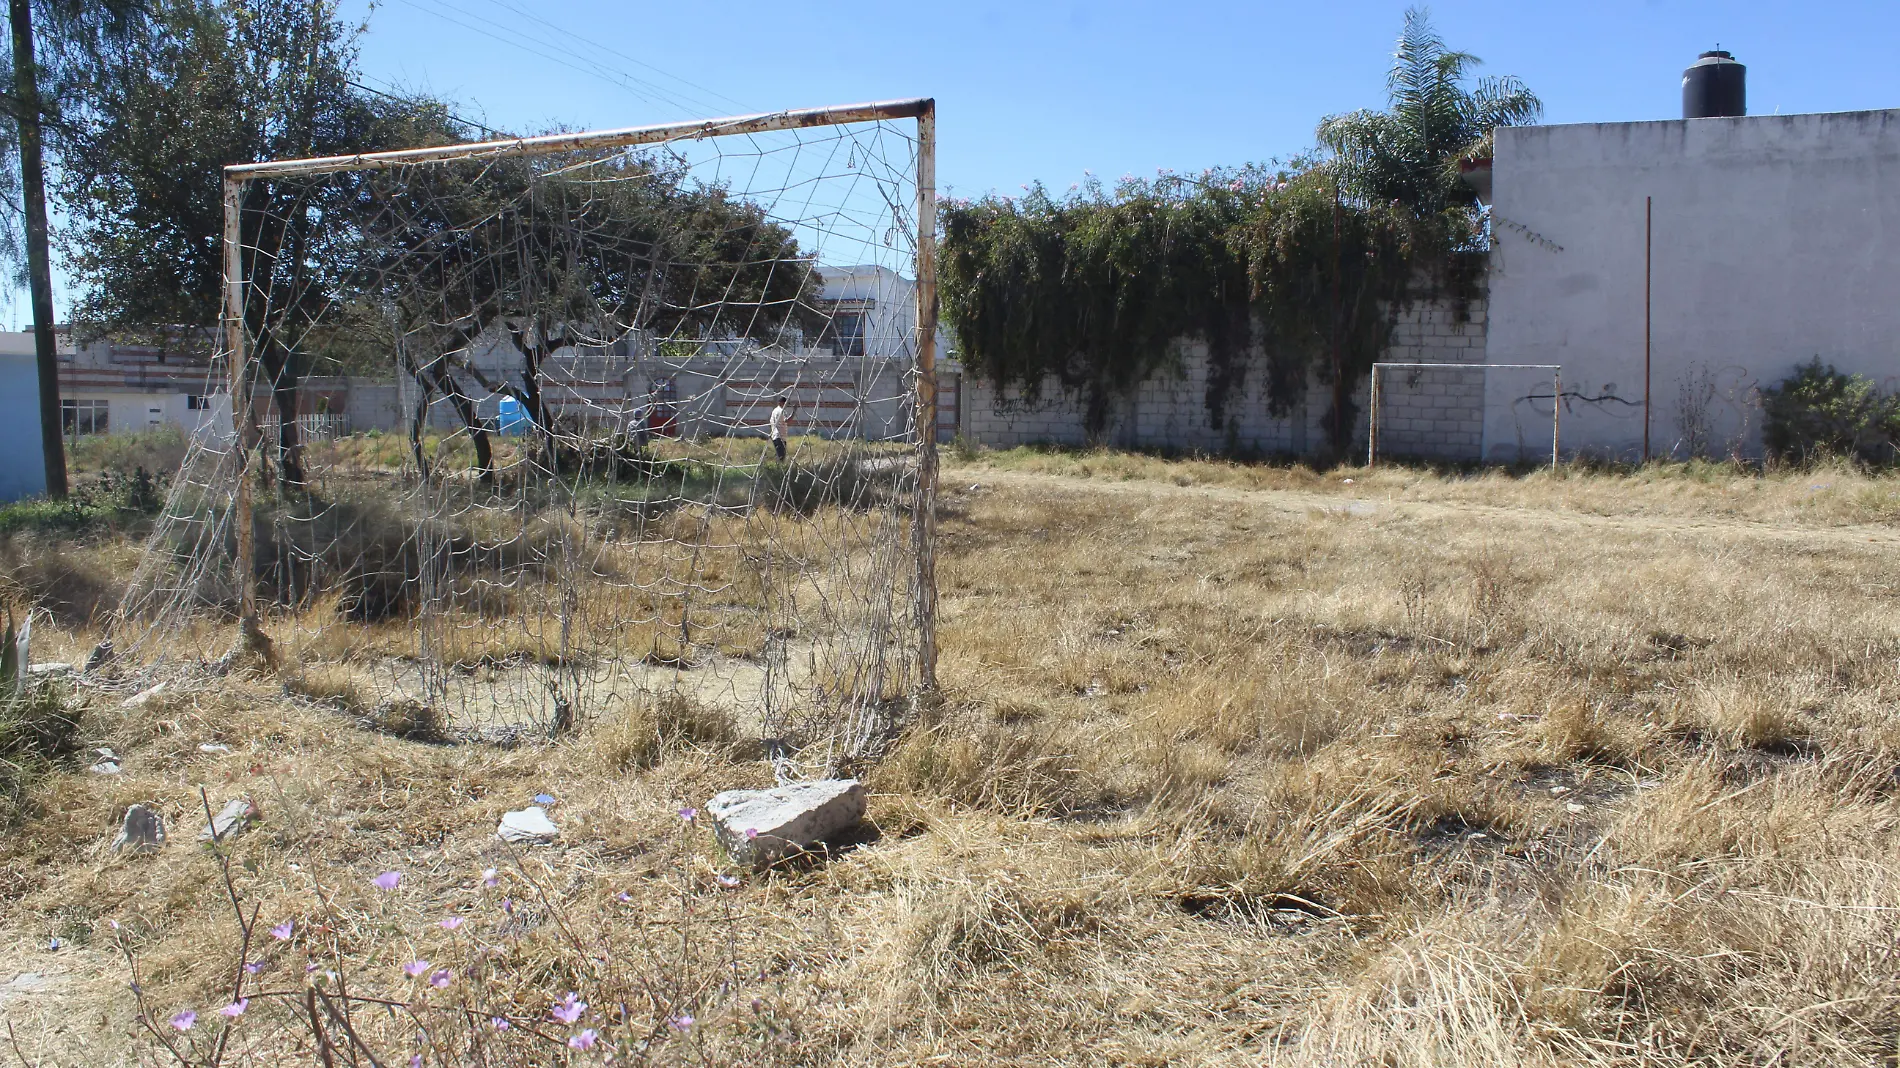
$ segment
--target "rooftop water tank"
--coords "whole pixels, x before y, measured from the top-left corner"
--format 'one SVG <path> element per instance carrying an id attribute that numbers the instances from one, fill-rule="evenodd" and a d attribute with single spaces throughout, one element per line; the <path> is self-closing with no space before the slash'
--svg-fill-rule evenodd
<path id="1" fill-rule="evenodd" d="M 1683 118 L 1720 117 L 1738 117 L 1746 115 L 1745 68 L 1728 51 L 1714 50 L 1702 53 L 1696 62 L 1684 71 L 1682 85 Z"/>

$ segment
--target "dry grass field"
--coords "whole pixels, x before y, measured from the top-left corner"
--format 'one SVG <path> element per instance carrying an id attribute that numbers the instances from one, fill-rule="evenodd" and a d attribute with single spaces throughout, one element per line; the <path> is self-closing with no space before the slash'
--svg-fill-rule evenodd
<path id="1" fill-rule="evenodd" d="M 401 741 L 257 671 L 177 686 L 131 710 L 109 685 L 77 688 L 84 739 L 122 754 L 121 775 L 88 775 L 77 757 L 30 779 L 0 840 L 0 1012 L 25 1063 L 519 1064 L 661 1064 L 1512 1065 L 1894 1065 L 1900 1058 L 1900 711 L 1900 479 L 1840 467 L 1763 475 L 1714 466 L 1519 474 L 1251 466 L 1126 455 L 1018 452 L 947 456 L 940 567 L 944 700 L 868 777 L 878 839 L 821 863 L 735 880 L 720 870 L 708 831 L 679 814 L 723 788 L 767 784 L 771 772 L 716 709 L 661 702 L 599 719 L 574 741 L 509 749 Z M 60 614 L 41 659 L 85 658 L 84 595 L 132 551 L 108 535 L 77 545 L 18 537 L 0 549 L 13 579 Z M 104 847 L 126 805 L 145 800 L 166 812 L 175 839 L 158 857 L 115 856 Z M 212 806 L 249 796 L 262 820 L 219 853 L 194 843 L 203 789 Z M 548 794 L 561 843 L 523 850 L 494 839 L 496 818 Z M 579 990 L 602 1044 L 575 1050 L 549 1003 Z M 359 1007 L 325 1045 L 302 1022 L 344 987 Z M 255 996 L 241 1017 L 217 1016 L 245 962 Z M 257 924 L 245 948 L 229 894 Z M 201 1014 L 189 1031 L 165 1023 L 185 1007 Z"/>

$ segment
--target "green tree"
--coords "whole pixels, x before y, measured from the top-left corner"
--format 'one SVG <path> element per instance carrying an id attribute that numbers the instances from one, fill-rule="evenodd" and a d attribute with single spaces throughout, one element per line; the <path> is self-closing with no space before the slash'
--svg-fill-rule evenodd
<path id="1" fill-rule="evenodd" d="M 1387 80 L 1388 108 L 1382 111 L 1364 110 L 1326 117 L 1318 127 L 1319 142 L 1333 153 L 1340 180 L 1346 192 L 1367 202 L 1398 202 L 1423 220 L 1471 207 L 1476 195 L 1459 178 L 1460 161 L 1489 157 L 1492 131 L 1497 127 L 1535 122 L 1542 114 L 1541 100 L 1516 77 L 1471 79 L 1481 60 L 1470 53 L 1450 50 L 1432 27 L 1426 8 L 1408 9 Z"/>
<path id="2" fill-rule="evenodd" d="M 357 188 L 366 211 L 361 225 L 338 233 L 357 247 L 334 246 L 323 258 L 346 274 L 325 288 L 356 300 L 351 316 L 372 330 L 378 316 L 393 316 L 407 373 L 420 384 L 419 404 L 440 393 L 468 428 L 482 476 L 493 477 L 487 424 L 476 417 L 474 396 L 499 393 L 519 400 L 540 430 L 550 466 L 561 465 L 563 448 L 541 391 L 542 368 L 557 349 L 570 344 L 601 344 L 636 330 L 660 336 L 775 338 L 788 327 L 815 330 L 818 279 L 789 229 L 770 220 L 764 208 L 646 155 L 600 159 L 565 154 L 464 163 L 425 164 L 370 175 Z M 518 373 L 497 378 L 470 359 L 480 337 L 504 333 L 520 358 Z M 348 174 L 321 180 L 357 187 Z"/>
<path id="3" fill-rule="evenodd" d="M 157 32 L 126 41 L 95 73 L 67 144 L 61 186 L 72 223 L 62 237 L 66 261 L 82 292 L 74 319 L 89 332 L 134 335 L 158 330 L 163 341 L 204 344 L 220 320 L 223 304 L 223 168 L 229 164 L 369 151 L 462 139 L 463 133 L 439 104 L 401 102 L 363 92 L 355 86 L 356 32 L 339 20 L 335 0 L 157 0 L 149 10 Z M 312 353 L 300 328 L 337 296 L 314 249 L 340 222 L 324 213 L 347 205 L 347 191 L 332 189 L 327 202 L 303 182 L 247 182 L 241 207 L 243 267 L 254 297 L 246 305 L 246 331 L 280 421 L 275 451 L 279 481 L 288 488 L 304 482 L 296 420 L 300 384 L 311 369 Z"/>

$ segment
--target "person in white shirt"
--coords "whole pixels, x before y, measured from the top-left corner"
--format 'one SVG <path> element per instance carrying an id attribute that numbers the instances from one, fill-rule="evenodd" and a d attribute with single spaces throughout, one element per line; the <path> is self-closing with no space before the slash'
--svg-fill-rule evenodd
<path id="1" fill-rule="evenodd" d="M 781 462 L 785 461 L 787 453 L 785 439 L 789 415 L 790 395 L 781 395 L 778 403 L 771 412 L 769 418 L 769 434 L 775 449 L 777 459 Z"/>

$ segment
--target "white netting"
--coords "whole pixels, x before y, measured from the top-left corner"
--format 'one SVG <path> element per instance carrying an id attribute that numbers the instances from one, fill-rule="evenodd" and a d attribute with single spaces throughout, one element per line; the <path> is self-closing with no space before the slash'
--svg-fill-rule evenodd
<path id="1" fill-rule="evenodd" d="M 836 769 L 886 738 L 919 684 L 919 587 L 913 514 L 924 443 L 916 433 L 916 126 L 905 119 L 617 148 L 506 156 L 252 180 L 242 188 L 246 365 L 257 385 L 244 439 L 253 440 L 255 572 L 263 626 L 287 685 L 391 721 L 431 719 L 463 732 L 560 731 L 617 709 L 673 710 L 650 721 L 690 733 L 698 709 L 726 716 L 813 768 Z M 122 610 L 119 643 L 145 664 L 210 654 L 231 642 L 240 599 L 235 502 L 243 453 L 225 423 L 197 436 Z M 783 460 L 770 429 L 783 407 Z"/>

